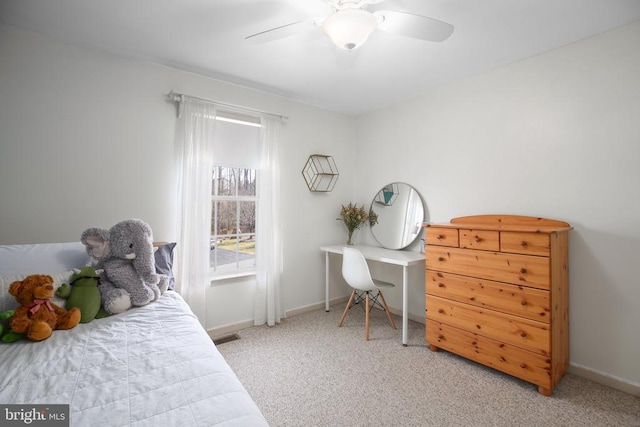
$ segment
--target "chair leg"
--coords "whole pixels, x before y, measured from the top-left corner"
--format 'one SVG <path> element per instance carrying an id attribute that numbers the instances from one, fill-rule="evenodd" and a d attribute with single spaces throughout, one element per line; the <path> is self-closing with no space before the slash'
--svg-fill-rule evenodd
<path id="1" fill-rule="evenodd" d="M 365 297 L 366 303 L 365 307 L 366 317 L 366 339 L 368 342 L 369 338 L 369 313 L 370 309 L 369 304 L 369 299 L 370 295 L 368 290 Z"/>
<path id="2" fill-rule="evenodd" d="M 341 327 L 352 304 L 356 294 L 356 290 L 354 289 L 349 299 L 345 309 L 339 323 L 338 327 Z"/>
<path id="3" fill-rule="evenodd" d="M 389 321 L 390 321 L 391 325 L 394 330 L 397 329 L 395 323 L 387 305 L 382 292 L 380 291 L 379 290 L 379 294 L 384 306 L 385 311 Z"/>

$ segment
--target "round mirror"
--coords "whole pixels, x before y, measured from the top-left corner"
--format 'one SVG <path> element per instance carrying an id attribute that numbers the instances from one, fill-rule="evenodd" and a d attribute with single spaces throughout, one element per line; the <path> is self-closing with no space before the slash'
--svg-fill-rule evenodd
<path id="1" fill-rule="evenodd" d="M 371 204 L 371 210 L 377 215 L 378 223 L 371 227 L 372 234 L 378 243 L 382 246 L 389 249 L 403 249 L 415 241 L 420 234 L 425 217 L 425 206 L 420 194 L 411 186 L 405 183 L 396 182 L 384 186 L 375 196 Z"/>

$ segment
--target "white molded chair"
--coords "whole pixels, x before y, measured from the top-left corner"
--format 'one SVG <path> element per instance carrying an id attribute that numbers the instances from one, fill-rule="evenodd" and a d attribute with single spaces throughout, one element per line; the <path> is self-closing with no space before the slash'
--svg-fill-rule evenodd
<path id="1" fill-rule="evenodd" d="M 348 312 L 352 306 L 364 300 L 365 301 L 366 325 L 366 340 L 369 340 L 369 315 L 370 307 L 377 305 L 381 307 L 385 312 L 393 329 L 397 329 L 395 323 L 384 298 L 381 289 L 396 287 L 391 283 L 382 281 L 372 278 L 370 272 L 366 259 L 360 251 L 354 248 L 344 247 L 343 252 L 342 274 L 344 279 L 353 289 L 353 290 L 338 326 L 342 326 Z M 382 305 L 378 300 L 378 296 L 382 300 Z"/>

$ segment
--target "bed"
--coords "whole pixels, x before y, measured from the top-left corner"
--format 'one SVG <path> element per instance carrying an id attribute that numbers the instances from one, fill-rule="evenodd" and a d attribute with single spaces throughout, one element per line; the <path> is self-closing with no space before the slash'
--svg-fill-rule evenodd
<path id="1" fill-rule="evenodd" d="M 167 291 L 162 297 L 147 306 L 134 308 L 122 314 L 94 320 L 65 331 L 55 331 L 49 339 L 37 343 L 24 340 L 9 344 L 0 343 L 0 405 L 17 404 L 28 405 L 69 405 L 70 426 L 267 426 L 266 420 L 183 299 L 174 291 Z M 7 293 L 9 284 L 29 274 L 51 274 L 59 286 L 71 273 L 71 268 L 84 266 L 88 260 L 83 244 L 77 243 L 0 246 L 0 312 L 16 306 L 15 299 Z M 53 301 L 63 306 L 63 301 Z"/>

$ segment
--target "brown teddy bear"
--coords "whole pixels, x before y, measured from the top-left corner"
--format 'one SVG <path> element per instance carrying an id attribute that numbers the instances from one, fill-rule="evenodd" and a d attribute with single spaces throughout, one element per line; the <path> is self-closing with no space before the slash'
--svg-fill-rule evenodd
<path id="1" fill-rule="evenodd" d="M 41 341 L 49 338 L 55 329 L 71 329 L 79 323 L 82 314 L 78 308 L 73 308 L 68 311 L 54 304 L 50 300 L 54 294 L 54 280 L 50 275 L 29 275 L 21 281 L 12 282 L 9 288 L 9 293 L 14 296 L 21 305 L 15 312 L 11 321 L 11 329 L 15 332 L 25 334 L 26 338 L 32 341 Z"/>

